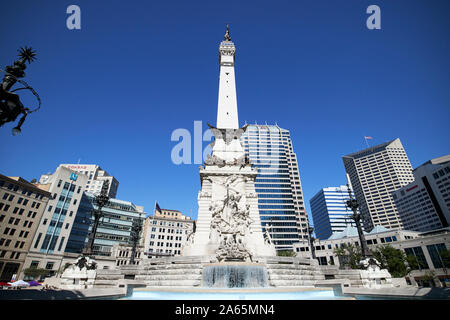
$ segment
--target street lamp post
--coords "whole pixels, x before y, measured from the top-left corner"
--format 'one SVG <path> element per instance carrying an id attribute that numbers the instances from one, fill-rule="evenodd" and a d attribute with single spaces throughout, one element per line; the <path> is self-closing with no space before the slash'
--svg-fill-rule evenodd
<path id="1" fill-rule="evenodd" d="M 358 233 L 361 246 L 362 257 L 362 261 L 363 260 L 372 256 L 368 249 L 361 225 L 361 218 L 360 213 L 357 212 L 358 204 L 356 199 L 354 199 L 350 189 L 349 184 L 347 184 L 348 191 L 350 199 L 346 202 L 347 207 L 348 207 L 353 211 L 352 218 L 355 222 L 355 223 Z"/>
<path id="2" fill-rule="evenodd" d="M 309 240 L 311 253 L 312 259 L 316 259 L 315 250 L 314 242 L 315 238 L 312 235 L 313 231 L 314 233 L 314 228 L 309 225 L 308 226 Z"/>
<path id="3" fill-rule="evenodd" d="M 131 256 L 130 264 L 133 265 L 135 264 L 136 247 L 140 239 L 140 235 L 142 228 L 142 224 L 140 216 L 139 218 L 134 218 L 131 230 L 132 253 Z"/>
<path id="4" fill-rule="evenodd" d="M 95 197 L 94 201 L 97 206 L 97 209 L 93 209 L 92 213 L 94 217 L 94 221 L 91 232 L 89 235 L 89 238 L 84 250 L 83 249 L 83 254 L 88 255 L 93 255 L 93 248 L 96 234 L 100 219 L 103 215 L 102 208 L 108 203 L 109 199 L 108 193 L 109 185 L 109 180 L 105 180 L 102 187 L 100 194 Z"/>

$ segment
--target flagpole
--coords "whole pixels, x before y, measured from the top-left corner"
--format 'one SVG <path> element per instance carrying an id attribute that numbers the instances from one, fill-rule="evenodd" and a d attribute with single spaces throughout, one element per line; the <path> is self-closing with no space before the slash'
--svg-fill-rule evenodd
<path id="1" fill-rule="evenodd" d="M 367 141 L 367 137 L 365 135 L 364 137 L 366 144 L 368 149 L 369 147 L 369 145 Z"/>

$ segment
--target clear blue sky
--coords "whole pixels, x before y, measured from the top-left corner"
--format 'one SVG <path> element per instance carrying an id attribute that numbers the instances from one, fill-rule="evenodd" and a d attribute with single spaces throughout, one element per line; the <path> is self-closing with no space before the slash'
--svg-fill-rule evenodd
<path id="1" fill-rule="evenodd" d="M 60 163 L 77 163 L 98 164 L 120 181 L 118 198 L 131 201 L 151 212 L 156 199 L 163 208 L 178 209 L 187 214 L 197 215 L 197 194 L 200 187 L 198 165 L 173 165 L 170 152 L 176 143 L 170 140 L 172 130 L 186 128 L 192 132 L 195 119 L 215 124 L 218 92 L 218 46 L 223 37 L 226 23 L 230 23 L 232 38 L 236 46 L 236 79 L 240 122 L 276 123 L 290 131 L 298 161 L 307 209 L 309 214 L 309 200 L 320 188 L 345 184 L 345 173 L 341 156 L 365 148 L 364 136 L 374 136 L 373 145 L 400 137 L 414 168 L 430 159 L 449 153 L 450 86 L 450 1 L 353 0 L 281 1 L 48 1 L 2 1 L 0 5 L 0 67 L 13 63 L 19 46 L 32 46 L 37 50 L 38 60 L 29 66 L 25 80 L 37 90 L 43 101 L 41 110 L 29 116 L 23 127 L 23 135 L 11 136 L 11 123 L 0 128 L 0 172 L 5 175 L 39 179 L 42 173 L 53 172 Z M 71 31 L 66 28 L 66 7 L 71 4 L 80 5 L 82 14 L 81 31 Z M 382 30 L 369 31 L 366 27 L 366 9 L 371 3 L 381 7 Z M 26 96 L 25 101 L 33 103 L 32 97 Z"/>

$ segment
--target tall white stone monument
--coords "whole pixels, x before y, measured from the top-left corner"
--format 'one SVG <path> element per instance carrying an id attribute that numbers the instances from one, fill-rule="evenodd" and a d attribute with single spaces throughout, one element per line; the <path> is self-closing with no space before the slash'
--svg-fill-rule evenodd
<path id="1" fill-rule="evenodd" d="M 257 173 L 246 156 L 239 139 L 241 134 L 246 131 L 246 126 L 239 129 L 234 67 L 235 47 L 231 40 L 228 27 L 225 36 L 219 47 L 220 76 L 217 123 L 217 128 L 210 126 L 216 139 L 212 144 L 212 156 L 208 156 L 204 164 L 200 169 L 201 187 L 198 197 L 199 210 L 196 230 L 183 249 L 182 256 L 209 256 L 213 255 L 220 261 L 251 261 L 253 256 L 276 256 L 276 251 L 269 239 L 264 239 L 261 226 L 254 183 Z"/>

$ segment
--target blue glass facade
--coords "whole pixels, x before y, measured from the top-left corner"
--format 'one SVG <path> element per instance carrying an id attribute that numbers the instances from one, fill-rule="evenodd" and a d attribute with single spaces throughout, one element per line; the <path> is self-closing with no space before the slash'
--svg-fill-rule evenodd
<path id="1" fill-rule="evenodd" d="M 352 211 L 346 206 L 346 202 L 349 198 L 348 191 L 346 186 L 341 186 L 339 187 L 322 188 L 310 201 L 311 212 L 314 224 L 315 233 L 317 238 L 323 240 L 327 239 L 331 236 L 333 232 L 342 232 L 348 225 L 355 225 L 351 217 Z"/>
<path id="2" fill-rule="evenodd" d="M 65 181 L 63 186 L 57 202 L 43 241 L 40 248 L 40 252 L 48 254 L 50 253 L 54 253 L 58 239 L 60 244 L 57 251 L 61 250 L 61 248 L 65 240 L 64 236 L 59 239 L 60 233 L 67 215 L 68 209 L 71 203 L 73 195 L 75 191 L 76 186 L 73 179 L 69 182 Z"/>
<path id="3" fill-rule="evenodd" d="M 130 202 L 114 199 L 110 199 L 109 203 L 102 209 L 103 215 L 98 226 L 96 236 L 94 242 L 94 254 L 97 255 L 109 256 L 113 245 L 117 243 L 129 244 L 131 237 L 131 227 L 134 219 L 140 218 L 143 226 L 144 213 L 139 211 L 137 207 Z M 92 210 L 97 207 L 94 204 L 94 195 L 90 193 L 84 193 L 78 210 L 75 219 L 68 241 L 66 248 L 66 252 L 81 253 L 85 245 L 88 241 L 89 234 L 91 230 L 91 225 L 93 221 L 92 216 Z"/>
<path id="4" fill-rule="evenodd" d="M 270 226 L 269 230 L 273 241 L 277 250 L 292 250 L 292 244 L 308 236 L 307 227 L 308 223 L 304 205 L 296 157 L 292 147 L 289 131 L 273 125 L 249 125 L 245 133 L 240 137 L 246 153 L 254 167 L 258 168 L 258 174 L 255 182 L 255 186 L 258 197 L 258 206 L 263 232 L 266 226 Z"/>

